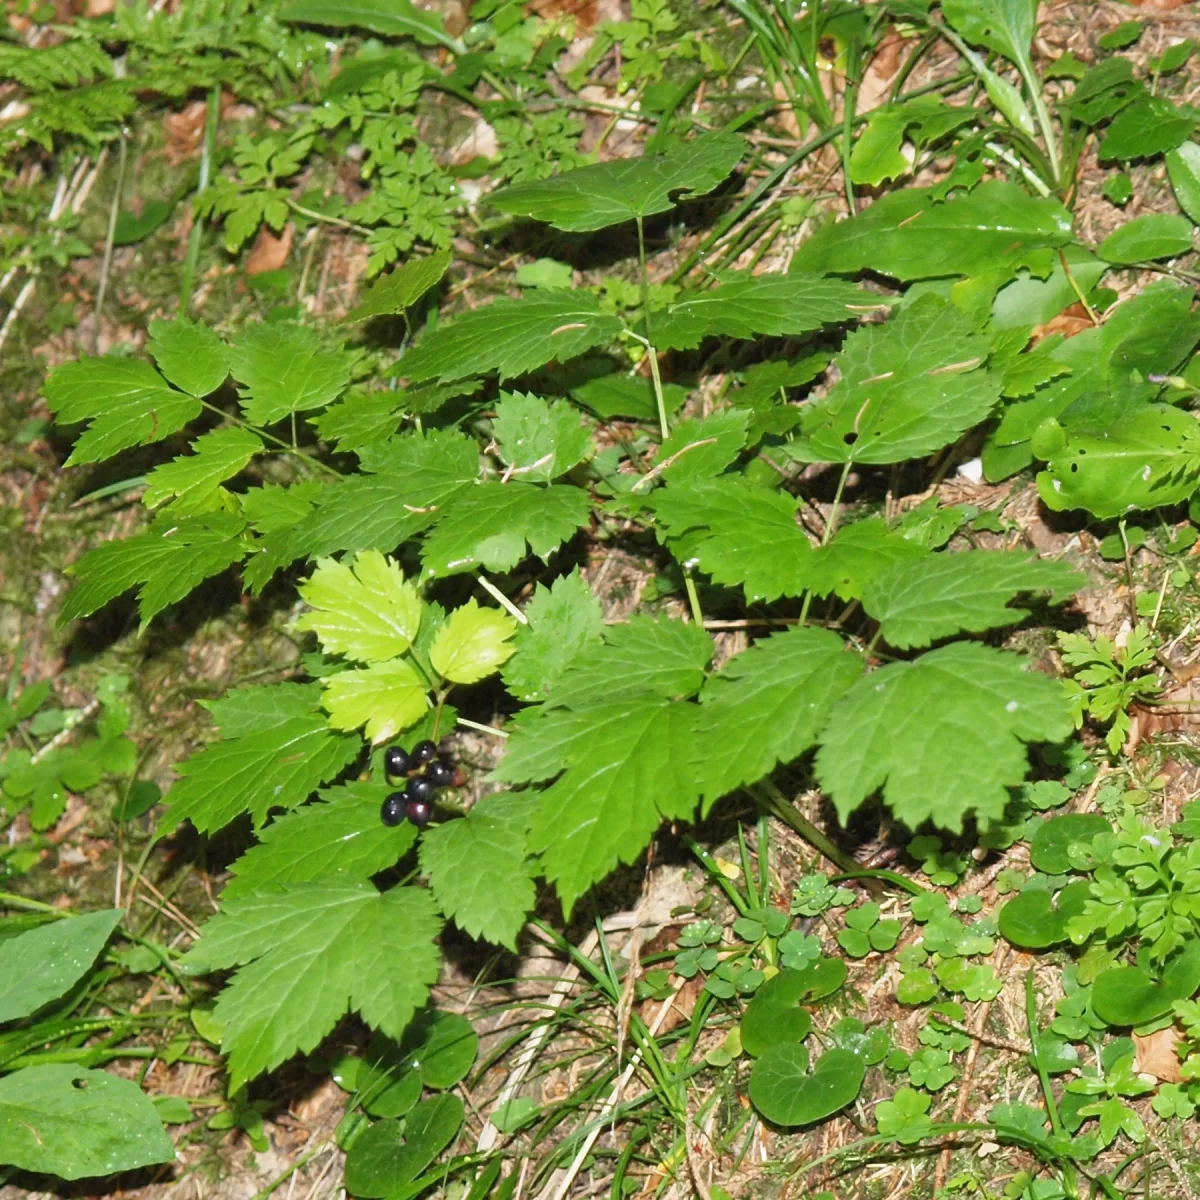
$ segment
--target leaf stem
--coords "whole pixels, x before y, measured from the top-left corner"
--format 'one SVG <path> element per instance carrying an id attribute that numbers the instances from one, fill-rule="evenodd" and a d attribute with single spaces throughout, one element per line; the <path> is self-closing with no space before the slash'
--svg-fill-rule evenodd
<path id="1" fill-rule="evenodd" d="M 853 857 L 842 850 L 821 830 L 796 810 L 794 804 L 790 803 L 777 786 L 770 779 L 765 779 L 750 789 L 751 794 L 780 819 L 808 842 L 820 853 L 845 873 L 861 874 L 861 865 Z"/>
<path id="2" fill-rule="evenodd" d="M 239 416 L 205 400 L 200 400 L 201 405 L 211 412 L 255 434 L 264 440 L 277 446 L 284 452 L 304 460 L 317 469 L 323 471 L 336 479 L 342 479 L 341 473 L 309 453 L 291 445 L 287 441 L 272 434 Z"/>
<path id="3" fill-rule="evenodd" d="M 669 435 L 669 428 L 661 379 L 656 351 L 653 342 L 649 278 L 648 274 L 643 217 L 639 214 L 636 218 L 639 258 L 639 271 L 643 321 L 645 329 L 645 343 L 655 396 L 662 440 L 666 440 Z"/>
<path id="4" fill-rule="evenodd" d="M 492 735 L 504 739 L 511 737 L 508 731 L 503 730 L 459 716 L 457 719 L 457 724 L 472 729 Z"/>
<path id="5" fill-rule="evenodd" d="M 685 587 L 693 620 L 696 625 L 701 627 L 705 625 L 695 580 L 691 571 L 685 566 L 683 570 Z"/>
<path id="6" fill-rule="evenodd" d="M 747 916 L 750 908 L 742 894 L 725 874 L 713 856 L 690 835 L 684 835 L 684 843 L 700 862 L 722 889 L 740 916 Z"/>
<path id="7" fill-rule="evenodd" d="M 477 575 L 478 582 L 486 591 L 522 625 L 528 625 L 528 620 L 524 613 L 506 596 L 480 571 Z"/>
<path id="8" fill-rule="evenodd" d="M 199 259 L 204 228 L 203 218 L 196 212 L 197 202 L 208 188 L 210 181 L 220 114 L 221 88 L 218 83 L 210 91 L 207 102 L 205 135 L 202 149 L 197 187 L 192 202 L 193 221 L 189 236 L 188 249 L 183 269 L 180 290 L 179 315 L 186 315 L 190 307 L 192 288 Z"/>

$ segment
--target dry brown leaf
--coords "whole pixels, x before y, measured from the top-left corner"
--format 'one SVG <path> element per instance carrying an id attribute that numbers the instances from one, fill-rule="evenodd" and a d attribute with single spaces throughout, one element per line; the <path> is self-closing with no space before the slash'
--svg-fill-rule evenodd
<path id="1" fill-rule="evenodd" d="M 883 104 L 889 97 L 892 84 L 902 64 L 906 42 L 893 27 L 889 30 L 880 43 L 878 50 L 872 58 L 864 74 L 856 105 L 858 113 L 869 112 Z"/>
<path id="2" fill-rule="evenodd" d="M 195 100 L 181 111 L 166 114 L 163 119 L 165 138 L 164 152 L 169 165 L 179 165 L 199 152 L 207 116 L 207 102 Z"/>
<path id="3" fill-rule="evenodd" d="M 698 975 L 685 981 L 676 994 L 670 1008 L 659 1027 L 659 1036 L 689 1022 L 704 985 L 702 979 Z M 639 1008 L 639 1017 L 648 1025 L 653 1022 L 663 1001 L 651 998 L 642 1002 Z"/>
<path id="4" fill-rule="evenodd" d="M 1031 338 L 1034 344 L 1053 333 L 1060 333 L 1068 339 L 1092 327 L 1093 323 L 1080 303 L 1075 303 L 1045 324 L 1035 327 Z"/>
<path id="5" fill-rule="evenodd" d="M 1172 1025 L 1145 1036 L 1133 1035 L 1136 1071 L 1149 1074 L 1163 1082 L 1180 1083 L 1180 1061 L 1177 1048 L 1182 1039 L 1180 1031 Z"/>
<path id="6" fill-rule="evenodd" d="M 289 221 L 278 236 L 264 225 L 259 231 L 253 247 L 247 257 L 245 270 L 248 275 L 253 276 L 280 269 L 285 265 L 293 245 L 294 227 Z"/>

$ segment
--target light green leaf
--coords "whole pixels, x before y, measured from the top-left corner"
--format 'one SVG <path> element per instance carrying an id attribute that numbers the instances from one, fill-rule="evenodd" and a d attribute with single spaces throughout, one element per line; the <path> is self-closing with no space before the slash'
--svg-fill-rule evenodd
<path id="1" fill-rule="evenodd" d="M 152 508 L 175 496 L 171 512 L 177 517 L 190 516 L 207 511 L 219 504 L 218 491 L 221 484 L 242 470 L 254 455 L 262 451 L 263 443 L 253 432 L 236 427 L 228 427 L 204 434 L 191 443 L 193 455 L 174 459 L 153 469 L 147 477 L 147 489 L 143 496 L 143 504 Z"/>
<path id="2" fill-rule="evenodd" d="M 836 361 L 842 376 L 825 398 L 810 405 L 801 426 L 807 441 L 795 445 L 795 456 L 805 461 L 892 463 L 923 456 L 946 446 L 989 414 L 999 399 L 998 383 L 981 367 L 988 353 L 988 340 L 974 333 L 968 317 L 933 294 L 922 296 L 882 326 L 869 326 L 850 335 Z"/>
<path id="3" fill-rule="evenodd" d="M 304 326 L 263 323 L 245 328 L 233 349 L 232 373 L 247 389 L 241 396 L 242 411 L 248 421 L 261 425 L 273 424 L 295 413 L 325 406 L 335 399 L 350 381 L 350 354 L 321 347 L 315 330 Z"/>
<path id="4" fill-rule="evenodd" d="M 124 915 L 124 909 L 99 911 L 55 921 L 0 942 L 0 1023 L 21 1019 L 63 995 L 87 973 Z"/>
<path id="5" fill-rule="evenodd" d="M 698 773 L 703 785 L 706 812 L 719 797 L 763 778 L 780 762 L 790 762 L 814 744 L 833 704 L 861 676 L 863 664 L 859 656 L 846 651 L 841 638 L 826 630 L 798 626 L 793 630 L 756 641 L 749 650 L 734 657 L 720 673 L 709 679 L 700 695 L 701 709 L 697 722 Z"/>
<path id="6" fill-rule="evenodd" d="M 1195 223 L 1200 223 L 1200 145 L 1189 139 L 1166 155 L 1166 163 L 1173 192 L 1181 209 Z"/>
<path id="7" fill-rule="evenodd" d="M 261 825 L 272 808 L 293 809 L 306 800 L 316 787 L 339 774 L 361 751 L 361 740 L 333 735 L 323 714 L 319 712 L 320 694 L 317 685 L 286 684 L 238 689 L 207 705 L 223 738 L 179 765 L 180 779 L 168 795 L 169 811 L 159 825 L 160 834 L 170 831 L 188 818 L 200 832 L 214 832 L 244 812 L 249 812 L 256 825 Z"/>
<path id="8" fill-rule="evenodd" d="M 277 14 L 283 22 L 322 25 L 337 29 L 360 28 L 388 37 L 411 37 L 425 46 L 442 45 L 456 52 L 462 51 L 459 43 L 446 33 L 442 19 L 437 13 L 420 9 L 409 0 L 291 0 Z"/>
<path id="9" fill-rule="evenodd" d="M 694 349 L 706 336 L 721 335 L 749 339 L 758 335 L 799 336 L 829 325 L 857 319 L 862 313 L 882 306 L 881 298 L 845 281 L 798 274 L 766 274 L 751 278 L 731 279 L 714 289 L 684 293 L 663 312 L 654 314 L 652 336 L 657 349 Z"/>
<path id="10" fill-rule="evenodd" d="M 0 1163 L 67 1180 L 107 1176 L 155 1164 L 175 1162 L 175 1152 L 151 1101 L 134 1082 L 99 1070 L 86 1070 L 73 1065 L 52 1063 L 20 1069 L 0 1080 Z"/>
<path id="11" fill-rule="evenodd" d="M 91 421 L 73 448 L 65 466 L 102 461 L 127 448 L 157 442 L 177 432 L 200 414 L 202 407 L 199 400 L 169 387 L 166 380 L 149 364 L 141 360 L 104 357 L 84 357 L 55 368 L 46 380 L 44 391 L 48 406 L 60 425 Z"/>
<path id="12" fill-rule="evenodd" d="M 322 679 L 324 705 L 329 714 L 331 728 L 348 731 L 365 726 L 365 735 L 372 744 L 388 741 L 421 719 L 429 705 L 425 685 L 407 659 L 395 659 L 365 668 L 342 671 Z"/>
<path id="13" fill-rule="evenodd" d="M 476 682 L 495 672 L 512 654 L 515 648 L 510 640 L 516 632 L 518 622 L 500 610 L 480 607 L 472 597 L 466 604 L 454 610 L 435 635 L 430 652 L 430 663 L 441 676 L 455 683 L 467 684 Z"/>
<path id="14" fill-rule="evenodd" d="M 897 650 L 921 646 L 962 631 L 975 633 L 1020 622 L 1029 614 L 1028 608 L 1011 606 L 1010 601 L 1020 593 L 1049 592 L 1060 602 L 1084 585 L 1085 579 L 1064 562 L 1039 560 L 1035 555 L 1019 551 L 973 551 L 966 553 L 932 555 L 901 563 L 876 576 L 867 586 L 862 597 L 863 609 L 880 623 L 881 636 Z"/>
<path id="15" fill-rule="evenodd" d="M 876 577 L 901 563 L 911 563 L 928 558 L 928 551 L 919 541 L 890 530 L 884 520 L 873 516 L 842 527 L 828 543 L 815 549 L 810 569 L 811 587 L 817 595 L 835 594 L 844 601 L 861 599 L 866 588 Z"/>
<path id="16" fill-rule="evenodd" d="M 563 362 L 592 347 L 612 341 L 622 329 L 620 318 L 601 312 L 596 296 L 586 291 L 539 290 L 518 300 L 500 299 L 462 315 L 426 334 L 418 345 L 402 358 L 399 369 L 414 381 L 429 379 L 455 380 L 496 371 L 502 380 L 520 375 L 553 361 Z"/>
<path id="17" fill-rule="evenodd" d="M 685 481 L 708 478 L 717 475 L 736 459 L 746 442 L 746 430 L 751 413 L 743 409 L 731 409 L 700 418 L 691 418 L 677 423 L 669 436 L 660 446 L 651 470 L 678 484 Z"/>
<path id="18" fill-rule="evenodd" d="M 209 326 L 192 322 L 184 316 L 169 320 L 152 320 L 149 325 L 149 349 L 163 375 L 178 388 L 200 400 L 215 391 L 225 382 L 230 370 L 231 356 L 229 349 Z"/>
<path id="19" fill-rule="evenodd" d="M 441 250 L 427 256 L 412 258 L 388 274 L 376 279 L 363 295 L 357 305 L 346 318 L 346 322 L 357 322 L 377 316 L 403 313 L 414 304 L 445 275 L 452 257 L 450 250 Z"/>
<path id="20" fill-rule="evenodd" d="M 525 482 L 546 483 L 592 455 L 593 447 L 589 431 L 582 425 L 578 411 L 565 401 L 557 400 L 551 403 L 532 394 L 502 393 L 492 425 L 501 458 L 507 465 L 506 477 L 518 477 Z"/>
<path id="21" fill-rule="evenodd" d="M 513 481 L 506 484 L 492 479 L 462 492 L 425 540 L 422 550 L 423 578 L 440 577 L 484 567 L 493 571 L 510 571 L 527 555 L 527 547 L 544 560 L 589 521 L 590 505 L 586 490 L 572 486 L 554 485 L 547 487 Z"/>
<path id="22" fill-rule="evenodd" d="M 789 495 L 732 480 L 697 481 L 683 488 L 668 487 L 656 493 L 651 501 L 661 527 L 660 536 L 680 562 L 692 560 L 716 582 L 728 586 L 742 586 L 748 600 L 773 600 L 783 595 L 799 596 L 809 585 L 813 548 L 795 518 L 796 500 Z"/>
<path id="23" fill-rule="evenodd" d="M 326 654 L 339 654 L 359 662 L 380 663 L 404 653 L 415 639 L 421 620 L 421 600 L 414 586 L 406 580 L 395 561 L 374 550 L 360 551 L 353 564 L 323 558 L 310 578 L 299 586 L 300 596 L 314 611 L 302 614 L 294 623 L 296 630 L 315 632 Z"/>
<path id="24" fill-rule="evenodd" d="M 598 643 L 604 628 L 603 613 L 598 600 L 577 569 L 555 581 L 549 590 L 539 583 L 524 613 L 528 623 L 518 629 L 514 639 L 514 653 L 502 670 L 505 685 L 516 698 L 528 702 L 546 699 L 568 667 L 572 665 L 587 647 Z"/>
<path id="25" fill-rule="evenodd" d="M 505 212 L 539 220 L 565 231 L 588 232 L 671 209 L 681 197 L 708 193 L 725 179 L 744 155 L 746 144 L 742 137 L 729 133 L 713 133 L 659 154 L 629 159 L 618 159 L 570 170 L 545 179 L 517 184 L 489 196 L 489 203 Z"/>
<path id="26" fill-rule="evenodd" d="M 843 823 L 878 788 L 895 817 L 914 829 L 926 820 L 958 833 L 966 816 L 974 813 L 983 823 L 999 819 L 1010 801 L 1010 789 L 1024 781 L 1029 766 L 1025 742 L 1063 740 L 1073 728 L 1065 692 L 1057 681 L 1026 669 L 1022 657 L 964 641 L 927 653 L 910 662 L 895 662 L 870 674 L 851 689 L 834 708 L 821 736 L 815 774 L 831 797 Z"/>
<path id="27" fill-rule="evenodd" d="M 1036 23 L 1037 0 L 944 0 L 942 7 L 945 18 L 967 41 L 994 51 L 1014 63 L 1027 63 Z"/>
<path id="28" fill-rule="evenodd" d="M 231 901 L 204 928 L 200 942 L 183 961 L 197 973 L 238 967 L 216 1003 L 215 1016 L 223 1028 L 222 1049 L 228 1058 L 231 1092 L 300 1051 L 312 1051 L 351 1007 L 371 1026 L 397 1039 L 426 1000 L 442 961 L 434 940 L 442 928 L 427 890 L 398 886 L 381 895 L 371 884 L 301 883 Z"/>
<path id="29" fill-rule="evenodd" d="M 392 866 L 409 850 L 416 839 L 416 827 L 407 822 L 394 827 L 382 825 L 379 809 L 391 789 L 386 783 L 355 781 L 319 792 L 320 800 L 276 819 L 259 832 L 259 841 L 229 867 L 234 877 L 223 889 L 222 902 L 283 885 L 323 881 L 351 882 L 366 879 Z"/>
<path id="30" fill-rule="evenodd" d="M 535 888 L 528 870 L 526 844 L 536 798 L 526 795 L 490 795 L 472 807 L 466 817 L 426 829 L 420 844 L 420 865 L 443 912 L 472 937 L 484 939 L 516 951 L 516 938 L 536 900 Z"/>
<path id="31" fill-rule="evenodd" d="M 1191 251 L 1193 226 L 1189 219 L 1179 214 L 1149 213 L 1134 218 L 1106 237 L 1097 248 L 1097 254 L 1109 263 L 1125 264 L 1175 257 Z"/>

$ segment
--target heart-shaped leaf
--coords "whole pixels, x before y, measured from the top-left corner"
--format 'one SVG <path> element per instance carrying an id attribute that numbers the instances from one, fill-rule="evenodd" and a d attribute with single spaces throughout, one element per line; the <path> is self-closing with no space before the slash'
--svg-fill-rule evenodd
<path id="1" fill-rule="evenodd" d="M 758 1057 L 773 1045 L 798 1042 L 805 1038 L 811 1029 L 811 1017 L 799 1004 L 811 992 L 811 984 L 806 978 L 808 970 L 783 970 L 762 985 L 748 1007 L 741 1023 L 742 1046 L 746 1053 Z"/>
<path id="2" fill-rule="evenodd" d="M 778 1125 L 791 1126 L 807 1124 L 824 1119 L 849 1104 L 857 1097 L 865 1076 L 866 1064 L 864 1057 L 850 1050 L 832 1049 L 822 1056 L 811 1073 L 806 1072 L 810 1056 L 802 1043 L 790 1042 L 769 1047 L 757 1061 L 751 1074 L 749 1089 L 751 1101 L 762 1116 Z"/>
<path id="3" fill-rule="evenodd" d="M 1123 966 L 1104 971 L 1097 977 L 1093 989 L 1093 1006 L 1097 1016 L 1112 1026 L 1137 1026 L 1153 1020 L 1169 1012 L 1175 1000 L 1189 998 L 1200 985 L 1200 941 L 1191 941 L 1164 969 L 1158 982 L 1143 967 Z"/>
<path id="4" fill-rule="evenodd" d="M 1068 940 L 1067 923 L 1070 918 L 1081 913 L 1090 894 L 1091 884 L 1082 880 L 1066 886 L 1053 899 L 1048 891 L 1042 888 L 1030 888 L 1020 893 L 1002 907 L 998 920 L 1000 933 L 1012 944 L 1027 949 L 1041 949 Z"/>
<path id="5" fill-rule="evenodd" d="M 1059 875 L 1067 873 L 1071 868 L 1068 856 L 1068 848 L 1073 843 L 1090 843 L 1098 834 L 1111 832 L 1111 826 L 1102 815 L 1094 813 L 1072 813 L 1050 819 L 1039 827 L 1030 845 L 1030 861 L 1035 868 L 1048 874 Z"/>

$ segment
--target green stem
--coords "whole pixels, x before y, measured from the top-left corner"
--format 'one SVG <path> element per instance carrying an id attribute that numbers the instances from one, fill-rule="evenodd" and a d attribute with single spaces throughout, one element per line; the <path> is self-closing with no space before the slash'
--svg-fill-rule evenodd
<path id="1" fill-rule="evenodd" d="M 288 197 L 286 201 L 287 206 L 293 211 L 311 220 L 332 225 L 368 237 L 373 231 L 370 227 L 360 225 L 338 217 L 322 213 L 304 206 Z"/>
<path id="2" fill-rule="evenodd" d="M 208 189 L 215 152 L 216 136 L 219 120 L 221 89 L 219 83 L 210 90 L 207 105 L 205 136 L 201 156 L 199 176 L 193 203 L 193 222 L 189 237 L 188 250 L 181 278 L 179 309 L 180 315 L 186 315 L 190 307 L 193 286 L 202 243 L 204 224 L 202 217 L 196 212 L 198 198 Z"/>
<path id="3" fill-rule="evenodd" d="M 751 793 L 776 816 L 807 841 L 815 849 L 844 872 L 862 874 L 862 867 L 853 857 L 842 850 L 821 830 L 796 810 L 774 783 L 767 778 L 750 789 Z"/>
<path id="4" fill-rule="evenodd" d="M 849 475 L 853 465 L 852 460 L 848 460 L 844 465 L 836 489 L 829 518 L 826 524 L 821 541 L 821 546 L 826 546 L 836 531 L 840 514 L 841 502 Z"/>
<path id="5" fill-rule="evenodd" d="M 669 437 L 669 427 L 665 405 L 665 401 L 656 350 L 653 343 L 652 322 L 650 303 L 650 289 L 648 272 L 643 219 L 640 213 L 636 218 L 639 258 L 639 269 L 641 289 L 642 313 L 645 330 L 645 345 L 650 367 L 660 427 L 661 438 L 664 442 Z"/>
<path id="6" fill-rule="evenodd" d="M 305 461 L 313 467 L 337 479 L 341 479 L 343 475 L 335 469 L 309 453 L 291 445 L 286 441 L 247 421 L 243 418 L 205 400 L 199 402 L 211 412 L 255 434 L 264 440 L 278 446 L 282 451 Z"/>
<path id="7" fill-rule="evenodd" d="M 697 626 L 703 627 L 703 617 L 696 585 L 692 572 L 685 566 L 683 570 L 686 591 L 693 620 Z"/>
<path id="8" fill-rule="evenodd" d="M 683 840 L 688 849 L 692 852 L 722 889 L 740 916 L 747 916 L 751 907 L 729 878 L 724 873 L 712 855 L 689 835 L 685 835 Z"/>

